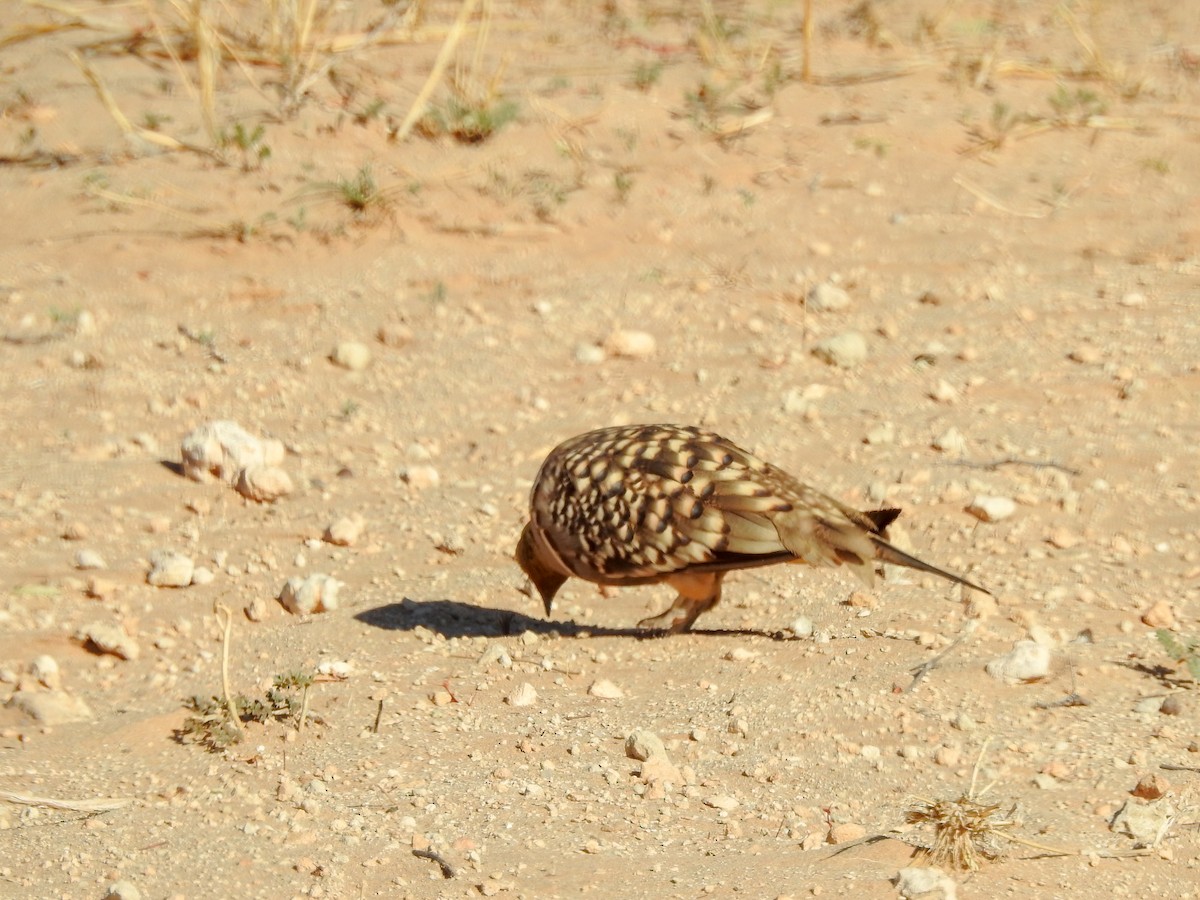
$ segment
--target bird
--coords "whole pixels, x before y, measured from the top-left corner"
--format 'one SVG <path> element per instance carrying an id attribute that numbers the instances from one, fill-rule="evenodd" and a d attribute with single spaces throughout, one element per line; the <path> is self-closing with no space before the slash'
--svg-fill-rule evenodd
<path id="1" fill-rule="evenodd" d="M 985 587 L 914 557 L 887 542 L 887 528 L 902 512 L 895 508 L 860 511 L 826 495 L 716 433 L 694 426 L 658 424 L 605 427 L 566 440 L 550 452 L 536 474 L 530 496 L 530 512 L 513 556 L 542 599 L 549 618 L 559 589 L 572 576 L 607 587 L 665 583 L 678 592 L 673 604 L 662 613 L 642 620 L 638 626 L 676 634 L 689 630 L 699 615 L 720 602 L 723 578 L 731 570 L 788 563 L 825 567 L 846 566 L 870 587 L 882 562 L 905 566 L 990 594 Z"/>

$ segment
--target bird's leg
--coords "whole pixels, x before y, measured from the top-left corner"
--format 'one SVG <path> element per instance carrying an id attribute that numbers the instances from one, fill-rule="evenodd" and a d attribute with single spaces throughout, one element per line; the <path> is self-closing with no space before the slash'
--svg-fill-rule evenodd
<path id="1" fill-rule="evenodd" d="M 679 633 L 689 630 L 698 616 L 715 605 L 720 600 L 723 571 L 700 573 L 681 573 L 666 579 L 666 583 L 676 589 L 678 594 L 672 606 L 663 613 L 640 621 L 640 627 Z"/>

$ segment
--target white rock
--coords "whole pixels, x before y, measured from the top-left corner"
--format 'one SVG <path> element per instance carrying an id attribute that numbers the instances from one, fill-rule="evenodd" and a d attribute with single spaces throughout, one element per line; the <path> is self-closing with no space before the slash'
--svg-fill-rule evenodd
<path id="1" fill-rule="evenodd" d="M 1133 838 L 1136 847 L 1153 847 L 1159 843 L 1175 819 L 1177 811 L 1175 806 L 1168 796 L 1148 802 L 1130 798 L 1116 813 L 1110 823 L 1110 831 Z"/>
<path id="2" fill-rule="evenodd" d="M 266 601 L 261 597 L 255 597 L 248 602 L 244 608 L 244 613 L 249 621 L 254 622 L 259 622 L 264 620 L 268 613 L 269 608 Z"/>
<path id="3" fill-rule="evenodd" d="M 804 638 L 812 636 L 815 630 L 815 625 L 812 619 L 807 616 L 798 616 L 792 623 L 790 628 L 794 635 Z"/>
<path id="4" fill-rule="evenodd" d="M 667 756 L 664 744 L 656 734 L 646 729 L 636 729 L 626 738 L 625 747 L 626 756 L 632 759 L 644 761 L 656 756 Z"/>
<path id="5" fill-rule="evenodd" d="M 262 450 L 263 464 L 269 466 L 277 466 L 282 463 L 286 455 L 286 449 L 282 441 L 272 438 L 261 438 L 260 443 Z"/>
<path id="6" fill-rule="evenodd" d="M 576 345 L 574 352 L 574 358 L 576 362 L 586 365 L 596 365 L 604 362 L 607 357 L 607 355 L 603 347 L 593 343 L 580 343 Z"/>
<path id="7" fill-rule="evenodd" d="M 354 341 L 343 341 L 336 346 L 331 354 L 331 359 L 335 364 L 351 371 L 363 371 L 371 362 L 371 352 L 369 347 L 362 343 Z"/>
<path id="8" fill-rule="evenodd" d="M 813 286 L 808 292 L 806 306 L 815 311 L 837 311 L 850 307 L 851 299 L 847 291 L 837 285 L 827 282 L 822 282 Z"/>
<path id="9" fill-rule="evenodd" d="M 242 470 L 250 466 L 267 464 L 267 450 L 262 442 L 235 422 L 227 420 L 219 420 L 202 424 L 183 438 L 181 451 L 184 474 L 191 479 L 203 482 L 215 478 L 234 484 Z"/>
<path id="10" fill-rule="evenodd" d="M 435 487 L 440 483 L 440 476 L 437 469 L 429 465 L 415 465 L 407 467 L 403 474 L 404 481 L 416 490 L 423 490 Z"/>
<path id="11" fill-rule="evenodd" d="M 150 555 L 151 568 L 146 579 L 148 584 L 158 587 L 185 587 L 192 583 L 195 568 L 193 560 L 189 557 L 174 551 L 156 551 Z"/>
<path id="12" fill-rule="evenodd" d="M 326 661 L 321 663 L 317 667 L 317 673 L 320 675 L 342 679 L 348 678 L 352 671 L 352 667 L 349 661 Z"/>
<path id="13" fill-rule="evenodd" d="M 1019 683 L 1042 678 L 1049 674 L 1052 655 L 1050 648 L 1031 640 L 1022 640 L 1016 642 L 1010 652 L 989 662 L 985 667 L 988 674 L 997 679 L 1010 683 Z"/>
<path id="14" fill-rule="evenodd" d="M 136 660 L 140 655 L 140 648 L 136 641 L 122 629 L 116 626 L 94 623 L 80 630 L 75 637 L 96 650 L 113 655 L 126 660 Z"/>
<path id="15" fill-rule="evenodd" d="M 340 518 L 326 527 L 323 538 L 327 542 L 339 546 L 351 546 L 355 544 L 365 529 L 365 521 L 359 513 Z"/>
<path id="16" fill-rule="evenodd" d="M 936 401 L 941 403 L 952 404 L 958 401 L 960 394 L 959 389 L 944 379 L 940 379 L 930 393 L 930 397 Z"/>
<path id="17" fill-rule="evenodd" d="M 1146 305 L 1147 301 L 1146 295 L 1140 292 L 1130 292 L 1123 295 L 1119 302 L 1121 306 L 1128 307 L 1141 307 Z"/>
<path id="18" fill-rule="evenodd" d="M 84 570 L 98 570 L 107 569 L 107 563 L 99 553 L 93 550 L 87 549 L 80 549 L 75 556 L 75 565 L 77 569 Z"/>
<path id="19" fill-rule="evenodd" d="M 215 575 L 212 570 L 204 566 L 195 566 L 192 573 L 191 582 L 192 585 L 206 585 L 212 583 L 215 579 Z"/>
<path id="20" fill-rule="evenodd" d="M 278 598 L 282 606 L 293 614 L 307 614 L 332 611 L 338 607 L 338 593 L 343 584 L 330 576 L 318 573 L 306 577 L 294 576 L 288 579 L 281 591 Z"/>
<path id="21" fill-rule="evenodd" d="M 784 412 L 793 415 L 810 415 L 816 412 L 819 401 L 828 395 L 829 390 L 826 385 L 818 384 L 809 384 L 803 388 L 795 387 L 788 390 L 783 396 L 782 405 Z"/>
<path id="22" fill-rule="evenodd" d="M 22 690 L 14 693 L 9 700 L 7 705 L 46 725 L 55 725 L 90 720 L 94 715 L 84 700 L 62 691 L 34 691 Z"/>
<path id="23" fill-rule="evenodd" d="M 984 495 L 977 495 L 966 508 L 968 512 L 985 522 L 992 523 L 1000 521 L 1013 515 L 1016 509 L 1016 503 L 1012 498 Z"/>
<path id="24" fill-rule="evenodd" d="M 604 350 L 612 356 L 636 359 L 645 359 L 653 356 L 656 351 L 656 339 L 646 331 L 620 329 L 611 333 L 604 342 Z"/>
<path id="25" fill-rule="evenodd" d="M 853 368 L 862 364 L 868 357 L 868 348 L 866 340 L 862 333 L 851 331 L 832 336 L 817 343 L 813 348 L 812 353 L 824 362 L 842 368 Z"/>
<path id="26" fill-rule="evenodd" d="M 938 897 L 929 897 L 928 900 L 957 900 L 957 885 L 941 869 L 934 867 L 907 867 L 900 869 L 894 880 L 900 895 L 905 900 L 914 900 L 939 891 Z"/>
<path id="27" fill-rule="evenodd" d="M 523 682 L 505 697 L 504 701 L 510 705 L 516 707 L 524 707 L 533 705 L 537 700 L 538 695 L 533 686 L 527 682 Z"/>
<path id="28" fill-rule="evenodd" d="M 869 429 L 864 438 L 866 443 L 872 445 L 884 445 L 894 443 L 896 435 L 896 429 L 895 424 L 889 421 L 876 424 Z"/>
<path id="29" fill-rule="evenodd" d="M 105 894 L 103 900 L 142 900 L 142 893 L 133 883 L 127 880 L 120 880 L 109 885 Z"/>
<path id="30" fill-rule="evenodd" d="M 95 333 L 97 326 L 95 315 L 88 310 L 81 310 L 76 316 L 73 329 L 76 335 L 83 336 L 89 335 Z"/>
<path id="31" fill-rule="evenodd" d="M 513 664 L 513 660 L 507 650 L 503 645 L 496 643 L 491 643 L 486 648 L 479 658 L 478 663 L 483 666 L 498 665 L 504 668 L 511 668 Z"/>
<path id="32" fill-rule="evenodd" d="M 272 502 L 292 492 L 294 488 L 292 481 L 285 471 L 275 466 L 262 465 L 245 468 L 240 472 L 236 484 L 236 490 L 245 497 L 257 502 Z"/>
<path id="33" fill-rule="evenodd" d="M 602 699 L 622 699 L 625 695 L 623 690 L 611 681 L 606 679 L 601 679 L 592 683 L 589 687 L 587 693 L 592 696 Z"/>
<path id="34" fill-rule="evenodd" d="M 960 455 L 966 451 L 966 440 L 962 433 L 956 428 L 952 426 L 933 440 L 932 445 L 935 450 L 949 454 Z"/>
<path id="35" fill-rule="evenodd" d="M 37 681 L 50 690 L 60 690 L 62 686 L 61 672 L 57 661 L 49 655 L 43 654 L 33 659 L 29 667 L 29 672 Z"/>

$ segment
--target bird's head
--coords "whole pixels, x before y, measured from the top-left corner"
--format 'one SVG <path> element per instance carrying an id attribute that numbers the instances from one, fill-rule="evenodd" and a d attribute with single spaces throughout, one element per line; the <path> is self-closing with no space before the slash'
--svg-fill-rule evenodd
<path id="1" fill-rule="evenodd" d="M 522 532 L 514 554 L 515 559 L 538 591 L 543 600 L 547 616 L 551 615 L 554 597 L 568 577 L 551 563 L 535 538 L 531 524 L 527 523 Z"/>

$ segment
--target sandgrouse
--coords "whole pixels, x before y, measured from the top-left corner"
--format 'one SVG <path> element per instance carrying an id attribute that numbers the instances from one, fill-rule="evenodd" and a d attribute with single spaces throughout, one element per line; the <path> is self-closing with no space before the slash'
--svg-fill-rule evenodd
<path id="1" fill-rule="evenodd" d="M 523 530 L 514 556 L 540 594 L 549 616 L 556 593 L 571 575 L 603 585 L 623 586 L 666 582 L 679 593 L 672 606 L 661 614 L 641 621 L 640 626 L 676 632 L 687 631 L 700 614 L 720 601 L 722 579 L 728 570 L 782 563 L 804 563 L 816 566 L 848 566 L 870 586 L 881 561 L 931 573 L 983 592 L 985 588 L 919 560 L 886 542 L 886 528 L 900 513 L 899 508 L 859 512 L 801 482 L 717 434 L 699 428 L 670 425 L 635 425 L 598 429 L 567 440 L 552 451 L 541 466 L 532 488 L 530 519 Z"/>

